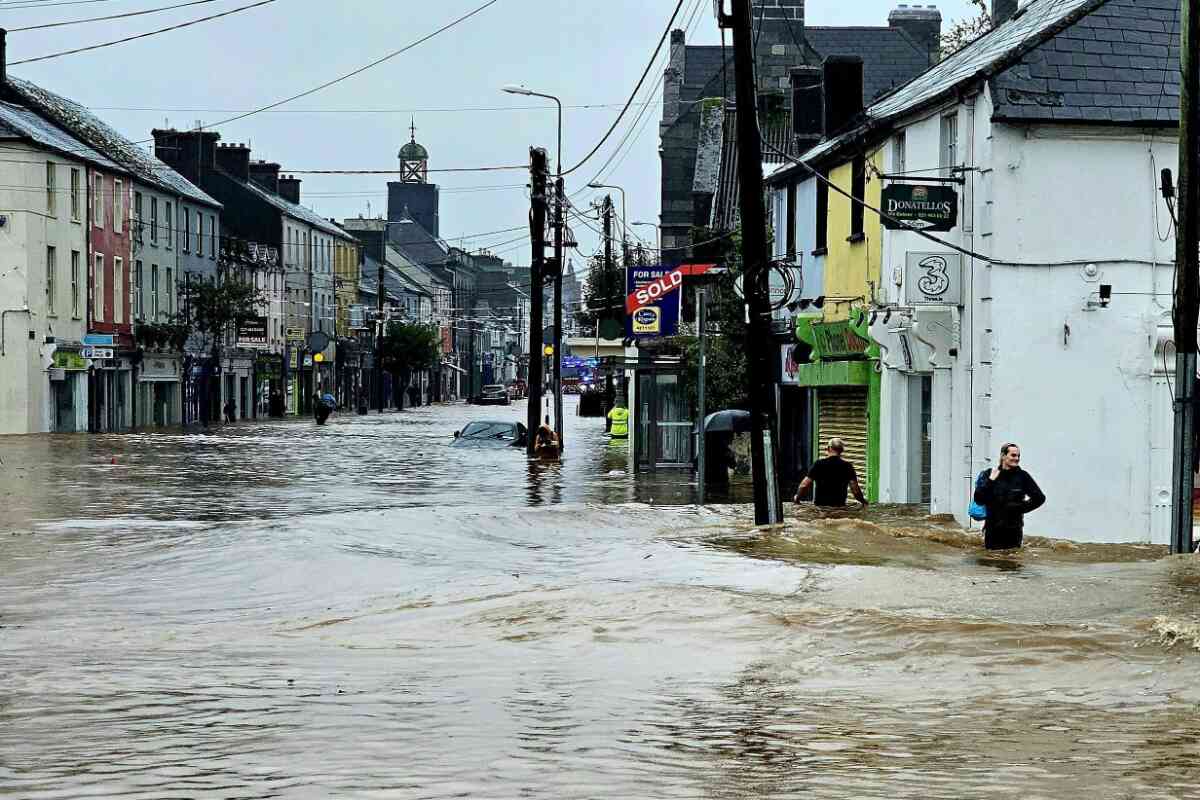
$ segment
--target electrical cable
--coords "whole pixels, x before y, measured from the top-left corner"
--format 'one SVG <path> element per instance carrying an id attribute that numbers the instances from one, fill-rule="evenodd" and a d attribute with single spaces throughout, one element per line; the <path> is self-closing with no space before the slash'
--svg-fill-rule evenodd
<path id="1" fill-rule="evenodd" d="M 609 129 L 595 146 L 584 158 L 569 169 L 565 170 L 562 174 L 567 175 L 576 171 L 591 159 L 601 148 L 616 129 L 628 111 L 649 74 L 672 30 L 672 26 L 677 18 L 686 0 L 679 0 L 653 54 L 627 102 Z"/>
<path id="2" fill-rule="evenodd" d="M 61 57 L 95 50 L 129 42 L 176 30 L 185 28 L 276 2 L 276 0 L 259 0 L 259 2 L 156 30 L 103 43 L 54 53 L 42 56 L 10 62 L 10 66 L 39 62 Z"/>
<path id="3" fill-rule="evenodd" d="M 9 33 L 23 32 L 53 28 L 133 17 L 157 13 L 192 6 L 210 3 L 219 0 L 190 0 L 190 1 L 174 5 L 134 12 L 129 12 L 99 17 L 42 24 L 17 28 L 9 29 Z"/>

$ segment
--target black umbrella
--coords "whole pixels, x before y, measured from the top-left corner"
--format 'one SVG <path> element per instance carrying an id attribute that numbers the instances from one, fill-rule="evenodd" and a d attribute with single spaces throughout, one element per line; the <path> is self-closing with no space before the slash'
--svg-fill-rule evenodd
<path id="1" fill-rule="evenodd" d="M 752 418 L 749 411 L 733 409 L 720 411 L 706 416 L 704 429 L 706 433 L 721 432 L 743 433 L 752 431 Z"/>

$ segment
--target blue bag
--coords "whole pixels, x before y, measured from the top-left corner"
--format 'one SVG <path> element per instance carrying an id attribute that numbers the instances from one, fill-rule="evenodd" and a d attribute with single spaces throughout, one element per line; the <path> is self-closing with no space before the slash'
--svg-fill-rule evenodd
<path id="1" fill-rule="evenodd" d="M 973 496 L 968 508 L 968 514 L 972 520 L 983 521 L 987 519 L 987 511 L 986 507 L 976 503 Z M 981 488 L 986 482 L 989 470 L 985 468 L 977 477 L 975 484 L 976 489 Z"/>

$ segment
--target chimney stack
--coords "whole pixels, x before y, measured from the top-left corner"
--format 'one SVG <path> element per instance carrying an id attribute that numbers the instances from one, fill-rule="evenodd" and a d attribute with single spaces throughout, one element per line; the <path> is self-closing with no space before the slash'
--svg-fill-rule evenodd
<path id="1" fill-rule="evenodd" d="M 935 5 L 924 7 L 917 5 L 909 6 L 902 3 L 889 14 L 888 21 L 891 28 L 905 31 L 929 56 L 931 66 L 940 60 L 941 48 L 941 33 L 942 15 Z"/>
<path id="2" fill-rule="evenodd" d="M 249 179 L 262 187 L 275 194 L 279 194 L 279 178 L 280 164 L 258 160 L 249 162 Z"/>
<path id="3" fill-rule="evenodd" d="M 863 59 L 857 56 L 828 56 L 823 63 L 824 133 L 826 137 L 836 136 L 851 124 L 864 110 L 864 92 Z"/>
<path id="4" fill-rule="evenodd" d="M 292 203 L 300 205 L 300 186 L 302 181 L 294 176 L 288 175 L 279 178 L 278 184 L 280 196 Z"/>
<path id="5" fill-rule="evenodd" d="M 216 166 L 225 172 L 241 181 L 249 181 L 250 149 L 241 143 L 226 145 L 219 145 L 215 154 Z"/>
<path id="6" fill-rule="evenodd" d="M 790 72 L 790 78 L 792 94 L 792 134 L 799 139 L 819 141 L 823 133 L 823 117 L 824 109 L 822 68 L 813 66 L 793 67 Z"/>
<path id="7" fill-rule="evenodd" d="M 998 27 L 1013 16 L 1016 12 L 1018 8 L 1018 0 L 992 0 L 992 19 L 993 27 Z"/>

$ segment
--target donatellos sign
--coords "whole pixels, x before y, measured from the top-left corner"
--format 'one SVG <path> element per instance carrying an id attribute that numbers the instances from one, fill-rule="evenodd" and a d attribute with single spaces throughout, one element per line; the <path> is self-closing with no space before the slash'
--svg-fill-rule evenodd
<path id="1" fill-rule="evenodd" d="M 914 229 L 928 231 L 945 232 L 957 227 L 958 211 L 958 194 L 953 188 L 944 186 L 929 186 L 899 183 L 894 183 L 883 188 L 882 196 L 883 226 L 891 230 Z"/>

